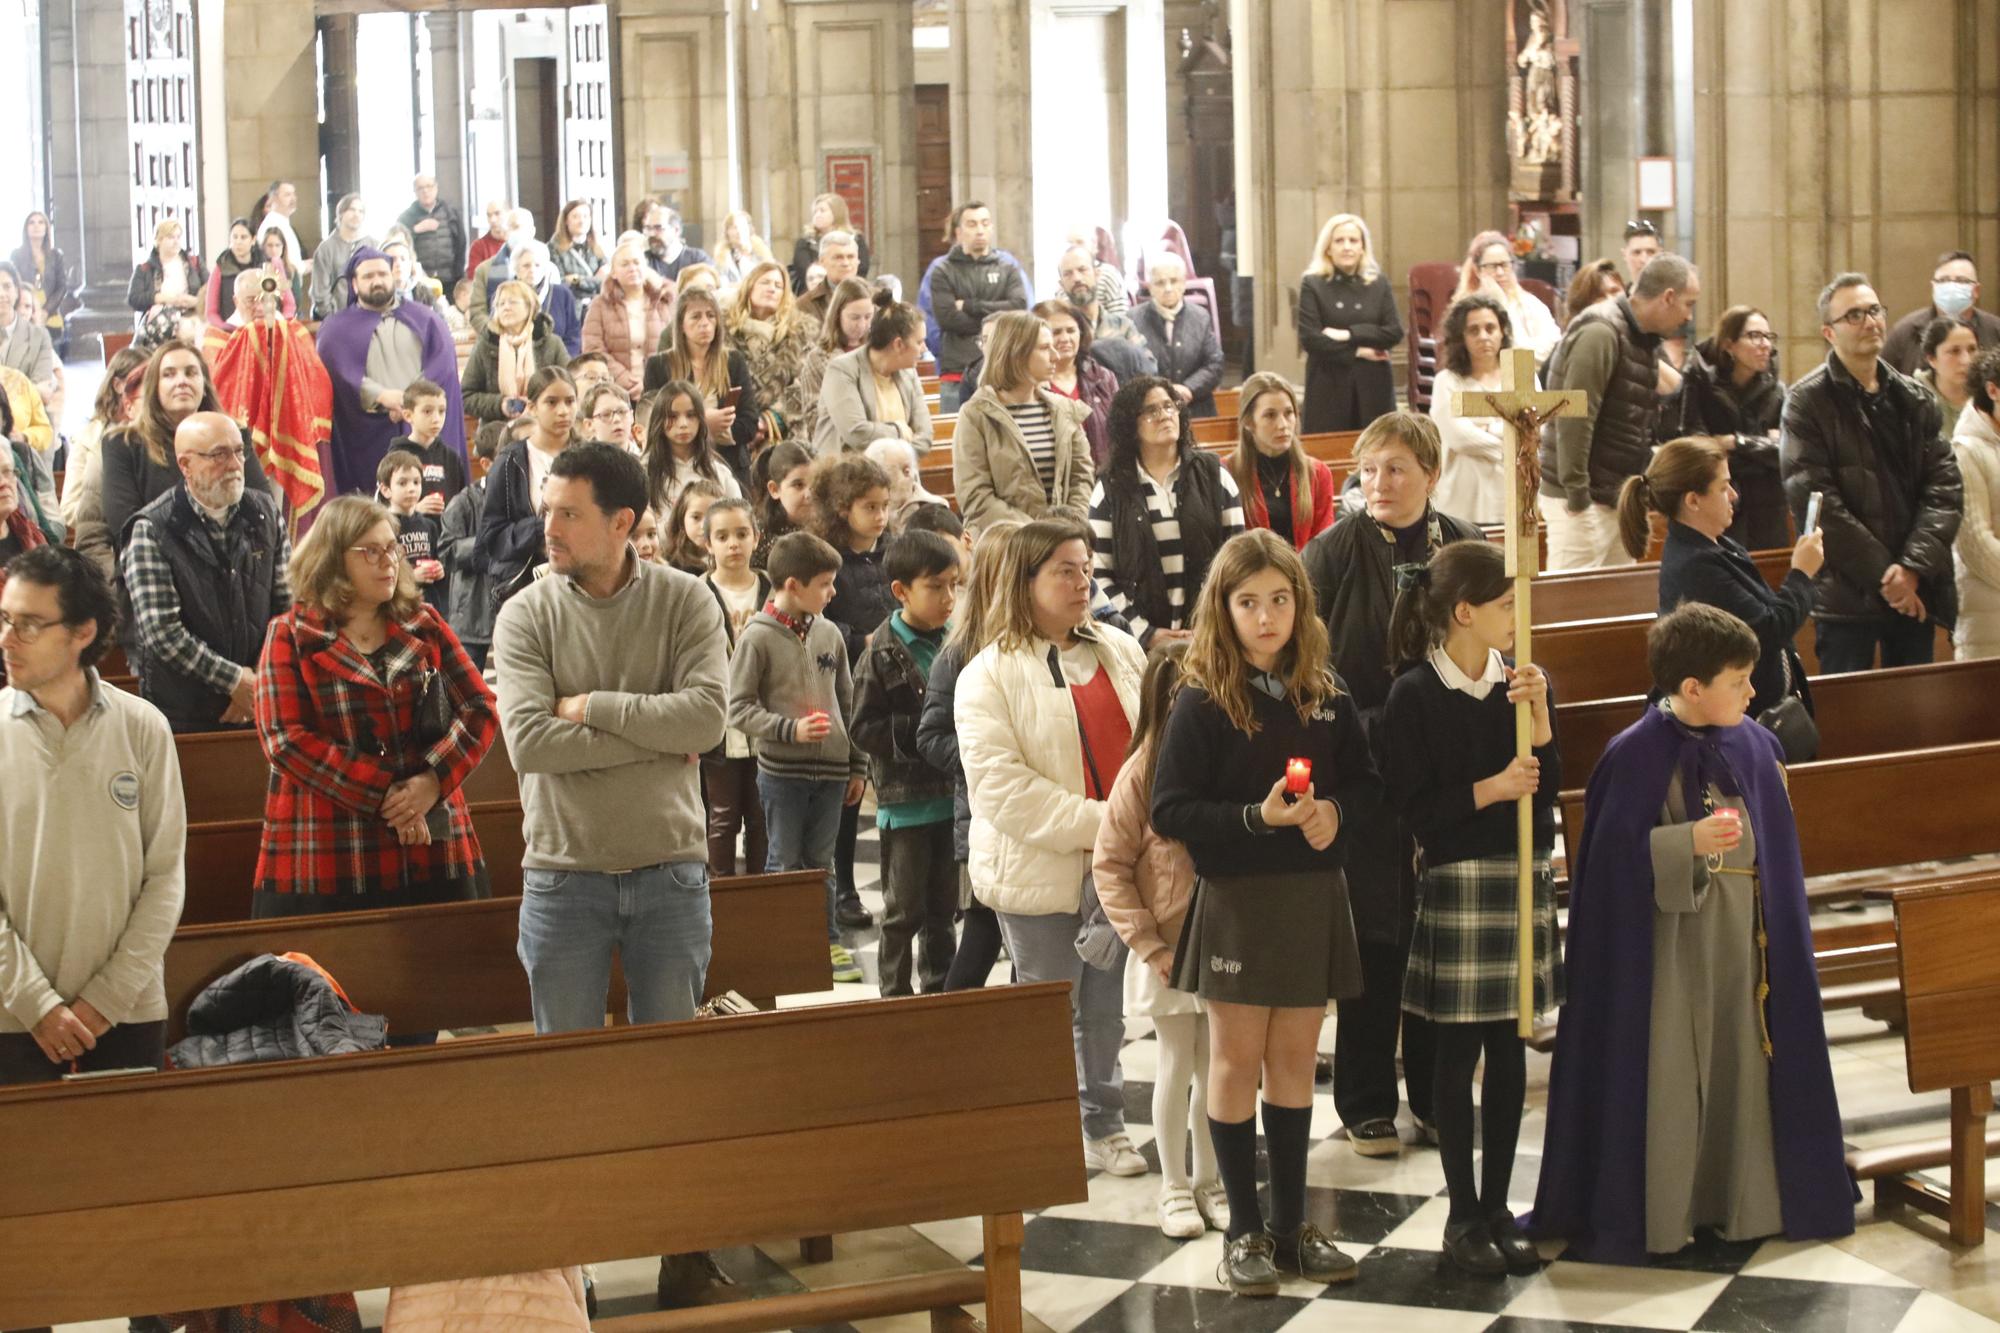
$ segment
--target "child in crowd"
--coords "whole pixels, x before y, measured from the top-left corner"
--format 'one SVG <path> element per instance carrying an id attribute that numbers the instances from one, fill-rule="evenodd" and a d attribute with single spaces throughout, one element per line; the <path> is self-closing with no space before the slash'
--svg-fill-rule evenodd
<path id="1" fill-rule="evenodd" d="M 738 637 L 731 661 L 727 724 L 746 735 L 755 747 L 759 788 L 769 840 L 768 872 L 815 868 L 826 871 L 828 937 L 834 981 L 860 982 L 863 973 L 839 938 L 833 861 L 842 807 L 859 804 L 865 784 L 865 755 L 849 739 L 853 704 L 852 679 L 841 633 L 822 615 L 833 597 L 842 557 L 814 533 L 790 533 L 772 548 L 768 571 L 773 593 L 763 610 L 751 617 Z"/>
<path id="2" fill-rule="evenodd" d="M 448 412 L 448 400 L 443 389 L 431 381 L 421 378 L 412 382 L 404 391 L 404 403 L 410 433 L 400 446 L 416 456 L 422 468 L 422 492 L 417 512 L 435 518 L 441 518 L 447 506 L 467 485 L 466 462 L 459 452 L 441 439 Z"/>
<path id="3" fill-rule="evenodd" d="M 955 950 L 953 923 L 959 888 L 953 840 L 953 787 L 950 778 L 924 761 L 915 742 L 928 680 L 954 610 L 962 572 L 956 545 L 938 534 L 918 532 L 892 539 L 882 563 L 898 606 L 869 638 L 856 673 L 855 743 L 868 753 L 878 804 L 876 823 L 880 833 L 881 885 L 885 906 L 879 956 L 880 985 L 883 996 L 911 995 L 914 945 L 921 944 L 921 991 L 927 994 L 943 991 Z"/>
<path id="4" fill-rule="evenodd" d="M 919 531 L 935 532 L 951 540 L 968 560 L 973 550 L 973 541 L 958 514 L 946 504 L 924 504 L 911 509 L 905 518 L 904 532 Z"/>
<path id="5" fill-rule="evenodd" d="M 881 468 L 860 454 L 843 453 L 820 459 L 812 469 L 813 530 L 839 552 L 843 560 L 838 588 L 825 613 L 842 634 L 851 668 L 857 663 L 868 639 L 896 606 L 883 565 L 883 535 L 887 527 L 889 480 Z M 835 862 L 838 885 L 837 910 L 841 925 L 863 929 L 874 924 L 872 913 L 860 902 L 854 869 L 860 814 L 858 798 L 842 811 Z"/>
<path id="6" fill-rule="evenodd" d="M 744 849 L 743 873 L 761 872 L 768 860 L 768 844 L 764 812 L 758 789 L 754 745 L 741 730 L 728 728 L 722 744 L 701 758 L 703 779 L 708 798 L 707 848 L 711 876 L 737 874 L 736 853 L 740 831 Z M 732 655 L 746 624 L 770 599 L 771 581 L 749 564 L 758 540 L 750 503 L 742 499 L 724 497 L 708 506 L 707 540 L 713 568 L 701 576 L 719 603 Z"/>
<path id="7" fill-rule="evenodd" d="M 616 384 L 605 378 L 587 387 L 580 387 L 577 425 L 579 437 L 614 444 L 634 452 L 639 452 L 631 400 Z"/>
<path id="8" fill-rule="evenodd" d="M 389 450 L 378 466 L 378 500 L 388 507 L 398 526 L 398 541 L 402 560 L 408 564 L 428 604 L 442 616 L 449 610 L 449 580 L 440 556 L 442 527 L 439 519 L 419 510 L 423 497 L 423 466 L 417 455 L 401 448 Z"/>
<path id="9" fill-rule="evenodd" d="M 1124 1013 L 1152 1019 L 1158 1050 L 1153 1099 L 1153 1118 L 1163 1179 L 1158 1206 L 1160 1228 L 1169 1238 L 1186 1239 L 1229 1227 L 1228 1201 L 1218 1176 L 1212 1141 L 1206 1131 L 1209 1041 L 1200 998 L 1168 985 L 1174 954 L 1194 886 L 1195 868 L 1184 846 L 1153 831 L 1149 814 L 1161 735 L 1180 680 L 1183 643 L 1168 643 L 1148 661 L 1130 749 L 1109 794 L 1093 857 L 1094 884 L 1105 916 L 1128 947 L 1124 970 Z M 1192 1123 L 1193 1172 L 1191 1181 L 1187 1158 Z"/>
<path id="10" fill-rule="evenodd" d="M 751 466 L 752 497 L 756 506 L 760 540 L 751 560 L 753 568 L 766 569 L 769 549 L 785 534 L 809 526 L 812 507 L 810 484 L 813 457 L 804 447 L 794 442 L 782 442 L 761 452 Z"/>
<path id="11" fill-rule="evenodd" d="M 567 366 L 576 382 L 580 396 L 596 385 L 612 382 L 613 378 L 606 353 L 586 350 L 567 361 Z M 628 397 L 627 406 L 631 405 Z"/>
<path id="12" fill-rule="evenodd" d="M 714 502 L 728 497 L 720 485 L 706 480 L 695 480 L 686 486 L 675 503 L 663 533 L 663 543 L 666 562 L 673 567 L 697 577 L 707 573 L 709 566 L 706 532 L 706 516 Z"/>
<path id="13" fill-rule="evenodd" d="M 664 564 L 668 563 L 663 543 L 661 539 L 662 523 L 656 510 L 649 508 L 640 513 L 636 520 L 631 539 L 638 557 L 643 563 Z"/>
<path id="14" fill-rule="evenodd" d="M 450 593 L 447 619 L 476 666 L 484 671 L 491 642 L 494 614 L 486 568 L 477 551 L 477 536 L 486 496 L 486 479 L 507 432 L 507 424 L 495 421 L 482 424 L 473 441 L 470 483 L 448 504 L 442 519 L 437 553 L 445 566 Z"/>
<path id="15" fill-rule="evenodd" d="M 1173 963 L 1172 985 L 1202 997 L 1210 1026 L 1209 1127 L 1230 1210 L 1227 1245 L 1217 1278 L 1240 1296 L 1272 1296 L 1286 1273 L 1325 1284 L 1353 1279 L 1357 1265 L 1305 1217 L 1306 1171 L 1317 1043 L 1327 1001 L 1358 995 L 1363 978 L 1342 866 L 1344 826 L 1375 817 L 1382 790 L 1358 712 L 1329 666 L 1328 640 L 1303 563 L 1291 544 L 1261 528 L 1225 542 L 1199 594 L 1180 690 L 1161 743 L 1152 802 L 1153 829 L 1186 845 L 1199 875 Z M 1257 1103 L 1261 1068 L 1271 1207 L 1268 1225 L 1257 1191 Z"/>
<path id="16" fill-rule="evenodd" d="M 1735 616 L 1707 604 L 1685 603 L 1650 626 L 1647 657 L 1660 702 L 1609 743 L 1590 776 L 1581 844 L 1569 850 L 1572 877 L 1565 944 L 1567 993 L 1551 1072 L 1542 1169 L 1531 1223 L 1534 1234 L 1568 1239 L 1565 1258 L 1626 1264 L 1681 1250 L 1703 1226 L 1734 1242 L 1782 1233 L 1794 1242 L 1843 1236 L 1854 1231 L 1853 1200 L 1825 1032 L 1798 843 L 1778 739 L 1763 726 L 1743 723 L 1761 647 L 1755 632 Z"/>
<path id="17" fill-rule="evenodd" d="M 1550 861 L 1561 776 L 1546 678 L 1535 665 L 1515 666 L 1502 654 L 1513 645 L 1515 595 L 1499 546 L 1462 540 L 1442 547 L 1425 566 L 1405 566 L 1389 632 L 1395 679 L 1377 744 L 1389 796 L 1422 852 L 1416 921 L 1402 993 L 1403 1010 L 1436 1024 L 1432 1103 L 1450 1201 L 1443 1251 L 1460 1269 L 1478 1276 L 1535 1272 L 1540 1256 L 1518 1227 L 1507 1202 L 1525 1096 L 1525 1047 L 1517 1032 L 1519 949 L 1517 800 L 1532 795 L 1535 815 L 1534 1006 L 1536 1014 L 1561 1005 L 1562 988 Z M 1516 757 L 1515 704 L 1530 703 L 1533 758 Z M 1475 1186 L 1472 1082 L 1484 1054 L 1480 1108 L 1481 1174 Z"/>
<path id="18" fill-rule="evenodd" d="M 703 479 L 716 483 L 725 495 L 737 496 L 742 493 L 734 474 L 717 453 L 705 419 L 706 401 L 693 385 L 684 381 L 671 381 L 658 392 L 647 423 L 645 448 L 643 455 L 653 507 L 670 514 L 682 491 L 694 480 Z"/>

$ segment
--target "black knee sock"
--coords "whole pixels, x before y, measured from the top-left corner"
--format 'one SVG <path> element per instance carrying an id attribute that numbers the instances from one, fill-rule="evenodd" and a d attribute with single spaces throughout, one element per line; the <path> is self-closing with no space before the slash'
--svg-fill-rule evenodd
<path id="1" fill-rule="evenodd" d="M 1521 1123 L 1525 1093 L 1525 1048 L 1511 1019 L 1485 1025 L 1485 1069 L 1481 1098 L 1483 1163 L 1480 1199 L 1484 1213 L 1491 1214 L 1507 1207 L 1507 1197 Z"/>
<path id="2" fill-rule="evenodd" d="M 1484 1025 L 1468 1023 L 1434 1023 L 1435 1044 L 1432 1107 L 1450 1203 L 1449 1220 L 1454 1223 L 1471 1221 L 1482 1214 L 1473 1170 L 1473 1112 L 1471 1084 L 1483 1042 Z M 1518 1103 L 1514 1123 L 1518 1130 Z"/>
<path id="3" fill-rule="evenodd" d="M 1306 1171 L 1311 1113 L 1311 1107 L 1282 1107 L 1264 1100 L 1262 1110 L 1271 1181 L 1271 1232 L 1288 1238 L 1297 1232 L 1304 1221 L 1306 1189 Z"/>
<path id="4" fill-rule="evenodd" d="M 1208 1125 L 1216 1156 L 1218 1169 L 1230 1205 L 1231 1221 L 1226 1236 L 1229 1241 L 1263 1229 L 1261 1206 L 1257 1191 L 1256 1146 L 1256 1120 L 1254 1116 L 1243 1121 L 1231 1123 L 1209 1118 Z"/>

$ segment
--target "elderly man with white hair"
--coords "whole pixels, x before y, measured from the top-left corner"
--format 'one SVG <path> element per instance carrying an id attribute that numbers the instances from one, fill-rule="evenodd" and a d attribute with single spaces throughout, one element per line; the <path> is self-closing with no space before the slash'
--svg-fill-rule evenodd
<path id="1" fill-rule="evenodd" d="M 1216 416 L 1214 393 L 1223 375 L 1224 359 L 1214 321 L 1207 308 L 1186 303 L 1187 269 L 1180 257 L 1166 251 L 1151 258 L 1148 265 L 1149 301 L 1132 311 L 1132 321 L 1145 340 L 1157 364 L 1159 375 L 1169 380 L 1184 412 L 1195 417 Z"/>

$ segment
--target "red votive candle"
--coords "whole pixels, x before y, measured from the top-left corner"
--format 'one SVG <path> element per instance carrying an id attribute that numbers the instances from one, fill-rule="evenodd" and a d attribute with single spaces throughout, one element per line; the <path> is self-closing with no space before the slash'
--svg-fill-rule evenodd
<path id="1" fill-rule="evenodd" d="M 1294 757 L 1288 760 L 1286 767 L 1286 790 L 1288 794 L 1303 795 L 1310 785 L 1311 773 L 1311 763 L 1310 759 Z"/>

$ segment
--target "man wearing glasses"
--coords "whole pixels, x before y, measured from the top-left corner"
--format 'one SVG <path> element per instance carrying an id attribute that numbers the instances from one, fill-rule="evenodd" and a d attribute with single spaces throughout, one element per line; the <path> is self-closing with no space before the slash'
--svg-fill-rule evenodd
<path id="1" fill-rule="evenodd" d="M 234 420 L 218 412 L 196 412 L 183 420 L 174 433 L 175 456 L 183 480 L 136 513 L 120 566 L 136 628 L 136 665 L 143 695 L 164 714 L 174 732 L 212 731 L 253 726 L 255 669 L 269 620 L 289 609 L 291 597 L 286 568 L 291 554 L 283 520 L 269 494 L 244 489 L 244 441 Z"/>
<path id="2" fill-rule="evenodd" d="M 0 595 L 0 652 L 9 685 L 0 689 L 0 771 L 18 778 L 0 788 L 0 1021 L 0 1085 L 54 1081 L 69 1072 L 163 1066 L 166 1011 L 162 959 L 182 911 L 186 820 L 179 769 L 169 728 L 154 707 L 101 681 L 94 667 L 111 643 L 115 606 L 111 586 L 95 566 L 73 550 L 43 545 L 9 563 Z"/>
<path id="3" fill-rule="evenodd" d="M 1882 667 L 1932 662 L 1937 627 L 1953 625 L 1957 604 L 1952 548 L 1962 514 L 1962 479 L 1950 448 L 1941 435 L 1940 411 L 1929 394 L 1882 359 L 1887 316 L 1866 275 L 1850 272 L 1835 277 L 1818 297 L 1818 310 L 1830 351 L 1826 361 L 1791 386 L 1782 417 L 1781 466 L 1788 505 L 1802 532 L 1811 497 L 1821 496 L 1817 525 L 1825 534 L 1826 563 L 1813 583 L 1816 648 L 1821 671 L 1831 673 L 1872 669 L 1879 649 Z"/>
<path id="4" fill-rule="evenodd" d="M 643 235 L 646 247 L 645 258 L 650 268 L 662 278 L 675 281 L 683 269 L 694 264 L 713 264 L 708 252 L 684 243 L 681 218 L 675 210 L 655 198 L 649 197 L 641 200 L 634 210 L 634 228 Z"/>

